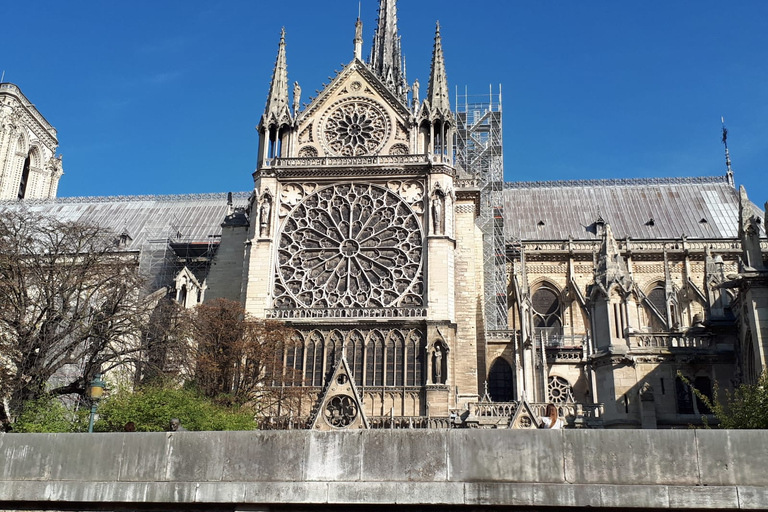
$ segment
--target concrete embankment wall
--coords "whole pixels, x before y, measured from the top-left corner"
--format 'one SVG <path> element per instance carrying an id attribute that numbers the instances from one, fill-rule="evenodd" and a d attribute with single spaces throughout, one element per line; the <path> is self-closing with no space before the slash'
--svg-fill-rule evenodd
<path id="1" fill-rule="evenodd" d="M 109 509 L 116 503 L 188 509 L 208 504 L 239 508 L 262 504 L 301 505 L 434 505 L 579 508 L 589 507 L 659 509 L 768 509 L 768 431 L 720 431 L 710 430 L 650 431 L 390 430 L 326 433 L 306 431 L 90 434 L 0 434 L 0 508 L 71 508 L 78 505 Z"/>

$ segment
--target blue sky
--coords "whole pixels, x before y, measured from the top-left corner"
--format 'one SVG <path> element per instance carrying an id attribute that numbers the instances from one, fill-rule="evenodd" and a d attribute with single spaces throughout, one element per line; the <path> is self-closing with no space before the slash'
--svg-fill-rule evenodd
<path id="1" fill-rule="evenodd" d="M 761 206 L 768 198 L 768 28 L 768 2 L 761 0 L 730 2 L 704 0 L 633 2 L 600 1 L 400 0 L 400 28 L 409 81 L 419 78 L 425 90 L 436 19 L 441 23 L 450 90 L 467 87 L 473 94 L 486 95 L 490 84 L 503 86 L 505 174 L 506 180 L 541 180 L 719 175 L 725 172 L 719 117 L 725 116 L 736 183 L 745 185 L 752 200 Z M 357 0 L 271 2 L 178 0 L 121 2 L 40 0 L 5 4 L 0 66 L 58 130 L 65 172 L 59 187 L 59 196 L 220 192 L 251 189 L 257 153 L 256 125 L 264 107 L 281 27 L 286 27 L 289 79 L 300 81 L 306 98 L 352 57 Z M 369 54 L 378 0 L 362 0 L 365 57 Z"/>

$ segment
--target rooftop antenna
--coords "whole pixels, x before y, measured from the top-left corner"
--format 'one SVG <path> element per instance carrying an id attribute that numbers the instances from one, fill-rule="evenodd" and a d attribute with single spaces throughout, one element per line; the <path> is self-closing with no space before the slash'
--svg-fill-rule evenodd
<path id="1" fill-rule="evenodd" d="M 2 71 L 2 76 L 0 76 L 0 83 L 3 83 L 4 82 L 4 78 L 5 70 Z"/>
<path id="2" fill-rule="evenodd" d="M 735 187 L 732 168 L 731 167 L 731 162 L 728 149 L 727 142 L 728 131 L 724 123 L 724 117 L 721 116 L 722 130 L 722 142 L 725 148 L 725 154 L 727 170 L 727 178 L 730 185 Z"/>

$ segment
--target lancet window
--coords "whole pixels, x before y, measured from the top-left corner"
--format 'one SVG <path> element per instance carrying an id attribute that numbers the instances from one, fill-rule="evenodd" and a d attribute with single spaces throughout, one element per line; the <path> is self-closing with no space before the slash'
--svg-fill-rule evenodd
<path id="1" fill-rule="evenodd" d="M 549 338 L 558 337 L 562 335 L 562 305 L 559 292 L 550 284 L 546 283 L 540 286 L 532 295 L 532 305 L 534 313 L 533 321 L 534 327 L 534 331 L 537 337 L 542 336 Z"/>
<path id="2" fill-rule="evenodd" d="M 421 330 L 415 329 L 373 329 L 371 330 L 354 330 L 347 333 L 337 330 L 324 333 L 320 331 L 312 331 L 308 336 L 297 334 L 294 341 L 285 347 L 285 365 L 297 373 L 303 373 L 303 381 L 296 379 L 293 385 L 322 386 L 337 364 L 343 353 L 357 386 L 376 387 L 410 387 L 423 386 L 425 382 L 424 364 L 425 338 Z"/>
<path id="3" fill-rule="evenodd" d="M 499 357 L 492 364 L 488 379 L 488 392 L 493 402 L 508 402 L 513 400 L 514 396 L 514 387 L 513 372 L 511 367 L 505 359 Z"/>

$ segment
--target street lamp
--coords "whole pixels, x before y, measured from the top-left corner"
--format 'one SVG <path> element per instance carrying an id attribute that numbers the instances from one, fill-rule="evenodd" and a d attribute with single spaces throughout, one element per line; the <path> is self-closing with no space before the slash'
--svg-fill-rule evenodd
<path id="1" fill-rule="evenodd" d="M 89 434 L 93 432 L 94 421 L 98 403 L 102 397 L 104 392 L 105 382 L 101 380 L 102 374 L 99 373 L 95 375 L 90 384 L 89 392 L 92 404 L 90 413 L 90 417 L 88 430 Z"/>

